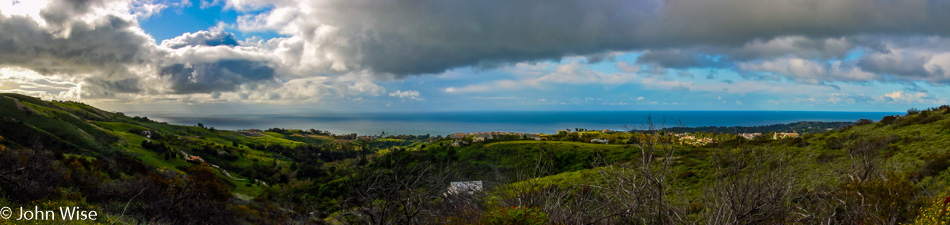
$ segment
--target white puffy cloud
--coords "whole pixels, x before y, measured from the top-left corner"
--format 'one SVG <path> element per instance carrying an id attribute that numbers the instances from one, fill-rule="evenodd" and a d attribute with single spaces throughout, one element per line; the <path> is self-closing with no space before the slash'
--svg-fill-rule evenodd
<path id="1" fill-rule="evenodd" d="M 590 69 L 588 64 L 584 64 L 577 60 L 572 60 L 569 62 L 560 64 L 548 63 L 521 63 L 501 69 L 519 78 L 516 80 L 498 80 L 485 83 L 475 84 L 459 87 L 449 87 L 443 90 L 448 93 L 479 92 L 498 90 L 527 88 L 544 88 L 551 84 L 570 84 L 575 85 L 588 84 L 617 85 L 627 83 L 637 77 L 637 73 L 606 73 Z M 547 69 L 547 67 L 554 67 L 553 70 Z"/>
<path id="2" fill-rule="evenodd" d="M 884 94 L 881 98 L 882 100 L 903 103 L 922 103 L 929 99 L 927 94 L 922 92 L 910 93 L 906 93 L 902 91 L 896 91 Z"/>
<path id="3" fill-rule="evenodd" d="M 420 97 L 420 93 L 418 91 L 414 90 L 409 90 L 403 91 L 397 90 L 397 91 L 389 93 L 389 96 L 396 97 L 404 99 L 416 100 L 419 101 L 424 100 L 424 99 Z"/>
<path id="4" fill-rule="evenodd" d="M 187 33 L 175 38 L 162 41 L 161 46 L 173 49 L 177 49 L 189 46 L 237 46 L 239 44 L 234 35 L 219 29 L 211 31 L 200 31 L 193 33 Z"/>

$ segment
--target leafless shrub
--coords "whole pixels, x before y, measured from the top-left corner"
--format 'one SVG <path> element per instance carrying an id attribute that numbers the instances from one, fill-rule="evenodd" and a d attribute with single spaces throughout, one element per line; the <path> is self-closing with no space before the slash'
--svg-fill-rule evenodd
<path id="1" fill-rule="evenodd" d="M 351 204 L 355 206 L 341 214 L 339 219 L 344 222 L 358 224 L 415 224 L 426 223 L 431 216 L 431 202 L 444 192 L 445 187 L 446 169 L 414 163 L 384 162 L 377 167 L 359 166 L 352 166 L 348 168 L 350 176 L 343 182 L 350 198 L 345 200 L 345 204 Z"/>
<path id="2" fill-rule="evenodd" d="M 749 149 L 736 153 L 725 153 L 716 160 L 720 162 L 712 185 L 706 189 L 707 209 L 703 216 L 706 224 L 783 224 L 791 211 L 791 206 L 797 179 L 796 172 L 790 164 L 790 160 L 784 156 L 766 152 L 768 149 Z"/>

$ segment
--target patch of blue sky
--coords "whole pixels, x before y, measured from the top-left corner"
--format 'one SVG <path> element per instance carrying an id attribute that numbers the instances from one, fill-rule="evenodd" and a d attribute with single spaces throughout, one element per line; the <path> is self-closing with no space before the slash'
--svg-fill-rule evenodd
<path id="1" fill-rule="evenodd" d="M 850 50 L 842 60 L 843 61 L 854 61 L 858 59 L 864 55 L 864 49 L 860 48 L 855 48 L 851 50 Z"/>
<path id="2" fill-rule="evenodd" d="M 174 38 L 188 32 L 192 33 L 203 30 L 207 30 L 218 25 L 221 21 L 228 24 L 234 24 L 238 16 L 246 14 L 256 14 L 270 10 L 270 8 L 264 8 L 247 12 L 238 12 L 232 9 L 225 8 L 223 4 L 218 4 L 210 7 L 204 8 L 199 7 L 200 1 L 191 1 L 192 5 L 187 7 L 177 8 L 168 8 L 153 16 L 139 21 L 142 29 L 156 40 L 156 44 L 160 44 L 164 40 Z M 233 33 L 240 40 L 244 40 L 248 38 L 256 36 L 265 40 L 276 37 L 283 36 L 273 31 L 243 33 L 235 29 L 226 27 L 225 31 Z"/>

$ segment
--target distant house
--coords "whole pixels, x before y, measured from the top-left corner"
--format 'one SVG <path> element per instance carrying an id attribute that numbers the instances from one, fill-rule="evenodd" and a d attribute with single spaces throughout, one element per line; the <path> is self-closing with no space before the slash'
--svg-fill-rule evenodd
<path id="1" fill-rule="evenodd" d="M 493 135 L 489 133 L 475 133 L 473 136 L 473 141 L 477 142 L 481 142 L 489 139 L 493 139 Z"/>
<path id="2" fill-rule="evenodd" d="M 459 182 L 451 182 L 445 193 L 453 195 L 464 193 L 470 195 L 483 190 L 482 181 L 461 181 Z"/>
<path id="3" fill-rule="evenodd" d="M 540 133 L 536 133 L 532 134 L 526 134 L 525 136 L 528 138 L 536 140 L 542 140 L 542 137 Z"/>
<path id="4" fill-rule="evenodd" d="M 799 137 L 799 134 L 794 132 L 790 133 L 781 132 L 777 132 L 773 134 L 773 139 L 778 139 L 791 138 L 795 138 Z"/>
<path id="5" fill-rule="evenodd" d="M 467 137 L 467 134 L 463 133 L 456 133 L 451 135 L 451 137 L 454 139 L 462 139 Z"/>
<path id="6" fill-rule="evenodd" d="M 750 140 L 758 136 L 760 136 L 763 134 L 759 133 L 740 133 L 739 135 L 746 139 L 750 139 Z"/>
<path id="7" fill-rule="evenodd" d="M 150 139 L 152 135 L 152 132 L 149 130 L 143 130 L 142 133 L 145 137 Z"/>
<path id="8" fill-rule="evenodd" d="M 596 139 L 591 139 L 590 141 L 591 143 L 595 143 L 608 144 L 609 142 L 609 140 L 605 139 L 600 139 L 594 138 Z"/>

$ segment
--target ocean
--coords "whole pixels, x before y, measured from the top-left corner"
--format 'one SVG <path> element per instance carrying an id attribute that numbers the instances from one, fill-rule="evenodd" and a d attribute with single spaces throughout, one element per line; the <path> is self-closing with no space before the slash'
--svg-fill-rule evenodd
<path id="1" fill-rule="evenodd" d="M 562 129 L 583 128 L 593 130 L 619 130 L 644 129 L 649 117 L 659 127 L 692 126 L 754 126 L 809 121 L 833 122 L 838 121 L 856 121 L 860 119 L 870 119 L 876 121 L 885 116 L 904 114 L 897 112 L 825 112 L 803 111 L 520 111 L 508 112 L 440 112 L 406 113 L 338 113 L 307 115 L 237 115 L 213 116 L 149 115 L 150 119 L 181 125 L 195 125 L 199 123 L 212 127 L 229 130 L 278 128 L 327 130 L 335 134 L 343 134 L 356 133 L 360 135 L 393 134 L 420 134 L 443 135 L 459 132 L 501 131 L 550 134 Z"/>

